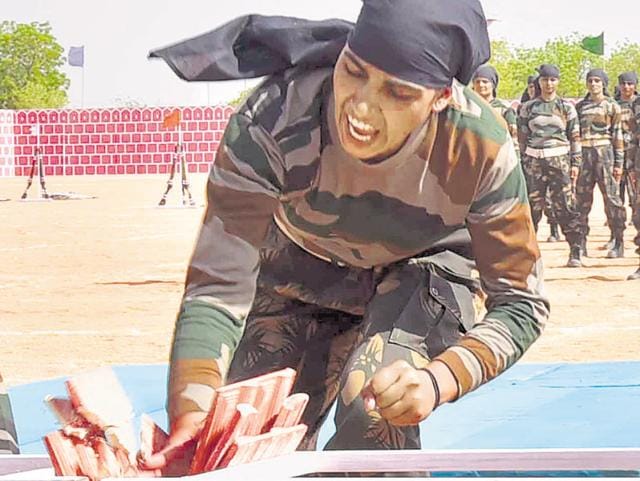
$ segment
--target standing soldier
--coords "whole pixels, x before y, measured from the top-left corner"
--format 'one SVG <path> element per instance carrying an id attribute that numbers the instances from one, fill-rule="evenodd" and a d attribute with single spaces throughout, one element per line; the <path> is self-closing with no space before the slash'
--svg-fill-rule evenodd
<path id="1" fill-rule="evenodd" d="M 636 235 L 633 242 L 636 246 L 636 253 L 640 255 L 640 96 L 637 96 L 634 102 L 633 107 L 635 122 L 634 142 L 636 148 L 636 152 L 633 165 L 629 170 L 629 182 L 633 185 L 636 194 L 632 208 L 632 220 L 636 231 Z M 635 272 L 628 276 L 628 280 L 640 280 L 640 266 Z"/>
<path id="2" fill-rule="evenodd" d="M 497 98 L 497 89 L 499 82 L 499 76 L 495 68 L 490 65 L 483 65 L 476 70 L 473 80 L 473 90 L 481 96 L 485 100 L 503 117 L 507 124 L 509 132 L 513 140 L 518 158 L 520 157 L 517 134 L 517 115 L 515 110 L 504 101 Z"/>
<path id="3" fill-rule="evenodd" d="M 555 214 L 552 209 L 549 195 L 548 191 L 545 198 L 544 213 L 550 228 L 550 234 L 546 242 L 557 242 L 561 241 L 558 225 Z M 538 75 L 530 75 L 527 79 L 527 86 L 522 95 L 520 100 L 520 104 L 517 111 L 518 116 L 522 107 L 527 102 L 534 99 L 540 95 L 540 87 L 538 83 Z"/>
<path id="4" fill-rule="evenodd" d="M 560 74 L 559 69 L 554 65 L 544 64 L 539 69 L 539 83 L 541 90 L 540 96 L 522 105 L 519 118 L 519 138 L 520 148 L 523 154 L 523 164 L 526 174 L 529 199 L 531 206 L 533 220 L 536 231 L 543 211 L 547 191 L 549 191 L 553 210 L 570 247 L 570 254 L 567 267 L 581 267 L 580 237 L 577 213 L 574 208 L 574 203 L 572 187 L 579 171 L 582 159 L 581 155 L 580 134 L 577 113 L 572 104 L 557 96 L 557 90 Z"/>
<path id="5" fill-rule="evenodd" d="M 597 184 L 604 198 L 607 220 L 614 242 L 607 254 L 607 258 L 618 258 L 624 256 L 623 236 L 626 219 L 626 212 L 620 198 L 620 182 L 622 177 L 624 158 L 624 147 L 621 108 L 607 92 L 608 77 L 602 69 L 593 69 L 588 72 L 586 82 L 589 93 L 576 106 L 579 116 L 582 141 L 583 163 L 578 180 L 576 191 L 576 200 L 582 245 L 586 247 L 586 239 L 589 233 L 588 216 L 592 208 L 594 187 Z"/>
<path id="6" fill-rule="evenodd" d="M 622 124 L 624 144 L 624 166 L 623 176 L 620 186 L 620 193 L 622 204 L 624 205 L 626 192 L 629 207 L 633 210 L 635 202 L 636 193 L 633 181 L 631 180 L 637 148 L 635 136 L 637 127 L 634 111 L 634 104 L 638 97 L 636 90 L 638 79 L 636 72 L 624 72 L 618 76 L 618 85 L 619 95 L 615 97 L 621 107 L 622 115 Z"/>
<path id="7" fill-rule="evenodd" d="M 17 438 L 9 397 L 5 389 L 1 374 L 0 376 L 0 455 L 5 454 L 18 454 L 18 449 Z"/>

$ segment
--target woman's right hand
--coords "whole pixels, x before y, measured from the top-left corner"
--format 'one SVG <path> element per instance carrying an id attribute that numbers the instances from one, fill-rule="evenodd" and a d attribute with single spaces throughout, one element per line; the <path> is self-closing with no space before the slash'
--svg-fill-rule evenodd
<path id="1" fill-rule="evenodd" d="M 161 470 L 162 474 L 166 476 L 182 476 L 188 474 L 195 450 L 198 437 L 206 419 L 207 413 L 198 411 L 186 413 L 174 420 L 168 440 L 163 448 L 145 459 L 140 459 L 139 463 L 142 468 L 150 470 Z"/>

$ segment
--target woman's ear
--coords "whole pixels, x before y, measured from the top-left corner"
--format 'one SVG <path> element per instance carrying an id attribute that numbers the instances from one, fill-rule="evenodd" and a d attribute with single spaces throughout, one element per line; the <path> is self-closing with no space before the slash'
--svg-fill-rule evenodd
<path id="1" fill-rule="evenodd" d="M 451 87 L 446 87 L 440 91 L 434 103 L 432 108 L 433 112 L 438 113 L 442 111 L 449 105 L 452 95 L 452 91 Z"/>

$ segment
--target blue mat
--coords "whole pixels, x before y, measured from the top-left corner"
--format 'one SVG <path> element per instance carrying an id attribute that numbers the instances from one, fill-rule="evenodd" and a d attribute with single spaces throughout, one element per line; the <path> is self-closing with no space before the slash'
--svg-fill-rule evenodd
<path id="1" fill-rule="evenodd" d="M 422 424 L 421 436 L 424 448 L 470 449 L 475 448 L 497 449 L 502 448 L 619 448 L 640 446 L 640 361 L 578 364 L 518 364 L 492 382 L 482 387 L 455 403 L 443 406 Z M 47 394 L 66 396 L 62 379 L 17 386 L 9 390 L 22 453 L 45 453 L 41 438 L 46 433 L 57 429 L 55 420 L 42 401 Z M 116 367 L 115 371 L 132 402 L 137 417 L 144 412 L 152 416 L 160 426 L 166 427 L 165 401 L 167 367 L 162 365 Z M 321 429 L 319 446 L 323 446 L 333 433 L 334 427 L 331 420 Z"/>

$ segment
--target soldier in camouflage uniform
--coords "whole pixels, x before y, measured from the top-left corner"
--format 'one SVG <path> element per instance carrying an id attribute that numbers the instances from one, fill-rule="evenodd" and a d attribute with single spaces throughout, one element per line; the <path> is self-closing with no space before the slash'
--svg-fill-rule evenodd
<path id="1" fill-rule="evenodd" d="M 499 82 L 499 76 L 495 68 L 490 65 L 483 65 L 476 70 L 473 79 L 473 90 L 492 106 L 505 120 L 509 131 L 512 137 L 518 158 L 520 158 L 519 148 L 517 134 L 517 115 L 515 110 L 505 101 L 497 98 L 497 90 Z"/>
<path id="2" fill-rule="evenodd" d="M 604 198 L 607 221 L 615 243 L 607 253 L 607 258 L 618 258 L 624 255 L 623 235 L 626 221 L 626 211 L 619 196 L 624 160 L 624 144 L 621 109 L 614 99 L 608 96 L 606 89 L 608 82 L 608 77 L 602 69 L 593 69 L 588 72 L 586 81 L 589 94 L 575 106 L 579 116 L 582 142 L 583 162 L 576 188 L 576 203 L 580 216 L 579 221 L 582 245 L 586 245 L 586 240 L 589 232 L 588 217 L 592 207 L 594 186 L 597 184 Z"/>
<path id="3" fill-rule="evenodd" d="M 288 68 L 272 73 L 229 120 L 207 186 L 208 206 L 187 274 L 185 293 L 177 320 L 171 358 L 168 399 L 171 434 L 167 447 L 144 461 L 151 469 L 185 456 L 188 443 L 196 435 L 218 385 L 286 367 L 297 368 L 295 391 L 307 392 L 311 397 L 302 421 L 309 429 L 301 447 L 313 450 L 320 427 L 337 398 L 336 430 L 329 449 L 392 449 L 420 447 L 418 424 L 442 403 L 455 400 L 495 377 L 517 361 L 540 334 L 550 306 L 542 294 L 542 263 L 527 202 L 526 188 L 511 136 L 499 115 L 466 85 L 477 67 L 490 56 L 484 15 L 478 1 L 406 0 L 401 8 L 386 0 L 367 0 L 353 30 L 328 67 Z M 185 78 L 196 78 L 206 67 L 198 63 L 195 77 L 180 69 L 181 52 L 194 50 L 189 42 L 157 52 Z M 247 38 L 234 30 L 239 23 L 230 23 L 210 35 L 215 38 Z M 486 296 L 486 315 L 476 318 L 473 299 L 481 285 Z M 230 56 L 252 50 L 229 44 Z M 218 49 L 210 74 L 224 57 Z M 234 58 L 235 67 L 247 64 Z"/>
<path id="4" fill-rule="evenodd" d="M 547 239 L 547 242 L 557 242 L 561 241 L 558 223 L 556 216 L 553 210 L 549 191 L 547 191 L 543 212 L 547 219 L 550 229 L 550 234 Z M 517 115 L 518 117 L 522 107 L 527 101 L 537 98 L 540 94 L 540 87 L 538 83 L 538 75 L 530 75 L 527 79 L 527 86 L 520 99 L 517 111 Z"/>
<path id="5" fill-rule="evenodd" d="M 5 389 L 1 374 L 0 377 L 0 454 L 18 454 L 19 450 L 18 449 L 17 438 L 9 396 Z"/>
<path id="6" fill-rule="evenodd" d="M 640 96 L 637 96 L 632 107 L 634 115 L 635 121 L 634 144 L 635 142 L 636 152 L 633 165 L 629 170 L 629 179 L 635 188 L 634 190 L 636 194 L 634 200 L 634 204 L 632 208 L 632 221 L 637 233 L 634 238 L 634 244 L 637 246 L 635 252 L 640 255 Z M 628 276 L 628 280 L 640 280 L 640 266 L 635 272 Z"/>
<path id="7" fill-rule="evenodd" d="M 573 183 L 577 177 L 581 162 L 581 150 L 578 120 L 576 111 L 572 104 L 558 97 L 557 90 L 560 74 L 557 66 L 545 64 L 540 67 L 539 83 L 541 90 L 540 96 L 524 104 L 519 113 L 519 140 L 528 186 L 529 201 L 531 205 L 533 221 L 537 231 L 548 191 L 552 202 L 552 210 L 557 213 L 557 219 L 570 247 L 570 253 L 567 267 L 577 267 L 581 266 L 580 237 L 578 227 L 578 214 L 574 208 Z"/>
<path id="8" fill-rule="evenodd" d="M 620 186 L 620 195 L 623 206 L 625 201 L 625 193 L 628 200 L 628 204 L 633 210 L 635 203 L 635 199 L 636 193 L 633 180 L 631 179 L 634 167 L 637 145 L 635 136 L 637 128 L 634 110 L 634 104 L 638 98 L 636 90 L 638 79 L 636 72 L 624 72 L 618 76 L 618 88 L 619 94 L 615 97 L 621 108 L 622 125 L 624 144 L 624 167 L 623 176 Z"/>

